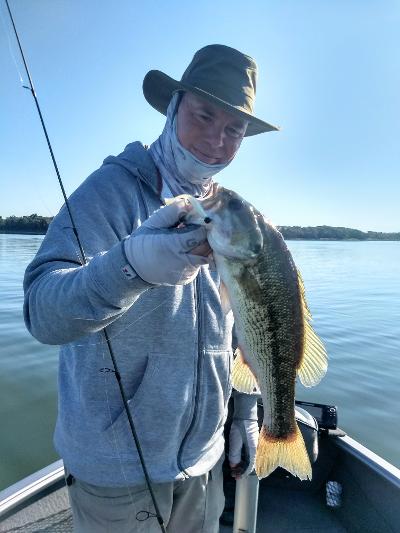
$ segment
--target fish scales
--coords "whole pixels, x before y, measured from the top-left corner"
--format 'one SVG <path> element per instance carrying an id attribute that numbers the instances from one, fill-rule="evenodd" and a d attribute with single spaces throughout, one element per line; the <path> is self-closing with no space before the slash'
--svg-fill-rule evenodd
<path id="1" fill-rule="evenodd" d="M 301 479 L 311 479 L 311 466 L 302 436 L 295 419 L 295 383 L 297 374 L 304 385 L 311 386 L 317 384 L 326 372 L 327 358 L 325 349 L 310 325 L 311 315 L 305 300 L 303 283 L 288 249 L 281 235 L 276 228 L 267 222 L 256 209 L 232 191 L 217 185 L 212 196 L 202 201 L 188 197 L 193 209 L 186 218 L 191 222 L 207 224 L 208 238 L 221 279 L 221 302 L 226 311 L 231 308 L 234 315 L 238 346 L 233 369 L 233 386 L 240 391 L 250 394 L 259 388 L 263 400 L 264 416 L 256 456 L 256 473 L 261 478 L 268 475 L 279 465 Z"/>
<path id="2" fill-rule="evenodd" d="M 256 264 L 247 268 L 242 265 L 238 273 L 232 271 L 227 263 L 224 269 L 224 284 L 237 285 L 236 296 L 232 299 L 236 328 L 241 329 L 246 360 L 254 370 L 256 375 L 264 378 L 257 381 L 263 396 L 269 399 L 265 403 L 267 420 L 271 435 L 278 438 L 294 432 L 294 387 L 298 355 L 301 350 L 303 331 L 299 289 L 296 275 L 293 275 L 293 265 L 287 253 L 281 254 L 281 239 L 275 237 L 273 247 L 278 249 L 279 253 L 266 254 L 264 249 L 260 254 Z M 276 230 L 271 229 L 274 238 Z M 228 280 L 229 270 L 232 277 Z"/>

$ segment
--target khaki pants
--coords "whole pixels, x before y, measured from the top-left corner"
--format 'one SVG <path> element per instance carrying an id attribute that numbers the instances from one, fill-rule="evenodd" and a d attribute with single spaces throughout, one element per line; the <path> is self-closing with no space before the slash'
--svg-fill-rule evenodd
<path id="1" fill-rule="evenodd" d="M 95 486 L 73 478 L 73 482 L 68 486 L 69 496 L 73 514 L 74 528 L 74 533 L 160 533 L 161 529 L 155 516 L 154 507 L 146 485 L 122 488 L 108 488 Z M 208 474 L 180 481 L 158 484 L 152 484 L 158 506 L 168 533 L 219 533 L 219 518 L 222 513 L 224 505 L 222 465 L 222 458 Z"/>

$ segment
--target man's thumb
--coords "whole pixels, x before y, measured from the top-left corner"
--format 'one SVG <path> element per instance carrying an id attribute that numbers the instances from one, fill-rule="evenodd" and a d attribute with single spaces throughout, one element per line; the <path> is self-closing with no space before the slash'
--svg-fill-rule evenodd
<path id="1" fill-rule="evenodd" d="M 142 225 L 150 229 L 154 229 L 169 228 L 176 226 L 184 217 L 190 208 L 183 199 L 180 199 L 175 202 L 169 205 L 162 207 L 153 213 Z"/>

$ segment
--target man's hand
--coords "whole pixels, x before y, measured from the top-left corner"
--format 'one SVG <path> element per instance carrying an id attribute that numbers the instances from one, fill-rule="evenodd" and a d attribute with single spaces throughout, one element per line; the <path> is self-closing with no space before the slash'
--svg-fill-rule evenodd
<path id="1" fill-rule="evenodd" d="M 229 437 L 229 461 L 231 469 L 231 475 L 236 479 L 249 475 L 252 471 L 254 469 L 255 459 L 259 435 L 259 431 L 258 422 L 255 420 L 249 420 L 233 419 Z M 244 447 L 245 456 L 245 460 L 242 461 L 242 447 Z"/>
<path id="2" fill-rule="evenodd" d="M 210 262 L 207 258 L 209 246 L 206 239 L 206 231 L 204 227 L 191 225 L 182 227 L 182 221 L 185 215 L 191 207 L 183 200 L 180 200 L 158 210 L 143 223 L 124 243 L 126 256 L 132 267 L 141 278 L 149 283 L 157 285 L 181 285 L 189 283 L 196 277 L 200 266 Z"/>

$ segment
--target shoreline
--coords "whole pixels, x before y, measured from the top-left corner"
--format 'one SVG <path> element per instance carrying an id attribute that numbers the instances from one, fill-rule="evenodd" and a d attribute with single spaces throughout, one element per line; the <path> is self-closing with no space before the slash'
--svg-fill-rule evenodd
<path id="1" fill-rule="evenodd" d="M 336 238 L 324 237 L 318 238 L 296 237 L 284 237 L 284 241 L 326 241 L 339 242 L 343 241 L 350 242 L 399 242 L 400 238 L 358 238 Z M 45 236 L 46 232 L 34 231 L 14 231 L 0 230 L 0 234 L 19 235 L 41 235 Z"/>
<path id="2" fill-rule="evenodd" d="M 0 234 L 4 234 L 21 235 L 45 235 L 46 233 L 47 232 L 39 231 L 16 231 L 14 230 L 10 231 L 4 230 L 0 230 Z"/>

